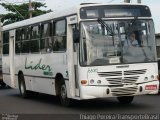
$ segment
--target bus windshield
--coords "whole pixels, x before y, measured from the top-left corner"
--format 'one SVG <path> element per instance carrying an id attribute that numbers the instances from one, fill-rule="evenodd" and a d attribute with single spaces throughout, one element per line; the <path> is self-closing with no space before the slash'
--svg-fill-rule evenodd
<path id="1" fill-rule="evenodd" d="M 140 63 L 151 62 L 156 61 L 156 50 L 155 45 L 154 28 L 153 21 L 151 20 L 142 20 L 138 19 L 132 20 L 134 19 L 130 20 L 116 20 L 104 21 L 102 20 L 101 22 L 97 21 L 91 21 L 81 22 L 81 28 L 80 57 L 80 61 L 81 65 L 97 66 L 100 65 L 120 64 L 127 63 L 125 64 L 132 63 Z M 133 37 L 134 41 L 131 41 Z"/>

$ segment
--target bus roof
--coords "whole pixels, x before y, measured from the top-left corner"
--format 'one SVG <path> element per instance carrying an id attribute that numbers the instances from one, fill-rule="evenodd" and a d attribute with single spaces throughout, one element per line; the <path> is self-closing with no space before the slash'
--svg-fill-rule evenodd
<path id="1" fill-rule="evenodd" d="M 10 30 L 16 28 L 24 26 L 31 25 L 35 23 L 43 22 L 48 20 L 52 20 L 52 19 L 65 16 L 73 14 L 76 14 L 77 10 L 76 7 L 72 7 L 74 8 L 67 9 L 63 11 L 55 13 L 56 12 L 52 12 L 42 15 L 28 19 L 17 22 L 7 25 L 3 26 L 2 32 L 3 31 Z"/>
<path id="2" fill-rule="evenodd" d="M 77 10 L 78 7 L 78 9 L 82 7 L 92 6 L 103 5 L 101 6 L 106 5 L 142 5 L 140 4 L 132 4 L 128 3 L 122 4 L 108 4 L 92 3 L 84 3 L 84 4 L 82 3 L 81 5 L 74 7 L 61 11 L 59 11 L 55 13 L 56 12 L 52 12 L 42 15 L 28 19 L 20 21 L 21 22 L 17 22 L 7 25 L 3 26 L 2 32 L 3 31 L 10 30 L 12 29 L 19 28 L 19 27 L 31 25 L 37 23 L 43 22 L 48 20 L 52 20 L 52 19 L 60 17 L 67 16 L 74 14 L 76 14 Z"/>

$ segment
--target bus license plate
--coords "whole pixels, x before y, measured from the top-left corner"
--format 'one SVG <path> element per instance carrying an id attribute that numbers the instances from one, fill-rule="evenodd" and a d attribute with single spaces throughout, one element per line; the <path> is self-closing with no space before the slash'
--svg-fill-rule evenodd
<path id="1" fill-rule="evenodd" d="M 157 85 L 146 85 L 145 88 L 145 90 L 156 90 L 157 89 Z"/>

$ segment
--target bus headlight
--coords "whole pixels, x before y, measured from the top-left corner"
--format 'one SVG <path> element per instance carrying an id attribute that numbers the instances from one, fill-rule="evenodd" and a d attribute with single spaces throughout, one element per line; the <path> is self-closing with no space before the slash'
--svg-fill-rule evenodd
<path id="1" fill-rule="evenodd" d="M 144 81 L 148 81 L 148 77 L 146 77 L 145 76 Z"/>
<path id="2" fill-rule="evenodd" d="M 97 84 L 101 84 L 101 80 L 99 80 L 98 79 Z"/>
<path id="3" fill-rule="evenodd" d="M 151 75 L 151 79 L 154 80 L 154 75 Z"/>
<path id="4" fill-rule="evenodd" d="M 92 80 L 91 78 L 90 83 L 93 84 L 94 82 L 93 78 Z"/>

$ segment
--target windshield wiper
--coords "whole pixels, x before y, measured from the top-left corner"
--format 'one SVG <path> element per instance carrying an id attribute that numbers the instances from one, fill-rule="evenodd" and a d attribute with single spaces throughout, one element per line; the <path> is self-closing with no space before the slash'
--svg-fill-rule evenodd
<path id="1" fill-rule="evenodd" d="M 102 26 L 106 28 L 106 30 L 112 35 L 110 36 L 114 36 L 114 33 L 111 27 L 110 27 L 100 18 L 98 18 L 97 22 L 102 25 Z"/>

